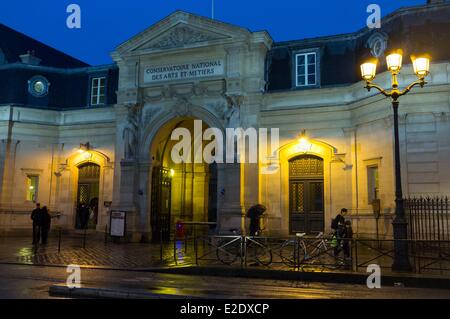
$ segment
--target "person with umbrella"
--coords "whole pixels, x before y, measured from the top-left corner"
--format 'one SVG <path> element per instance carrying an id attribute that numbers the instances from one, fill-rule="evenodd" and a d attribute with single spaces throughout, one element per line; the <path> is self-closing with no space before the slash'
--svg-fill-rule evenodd
<path id="1" fill-rule="evenodd" d="M 258 204 L 249 208 L 247 212 L 247 216 L 250 220 L 250 225 L 249 229 L 250 233 L 250 236 L 255 236 L 259 235 L 261 230 L 260 223 L 261 216 L 265 213 L 266 209 L 265 205 Z"/>

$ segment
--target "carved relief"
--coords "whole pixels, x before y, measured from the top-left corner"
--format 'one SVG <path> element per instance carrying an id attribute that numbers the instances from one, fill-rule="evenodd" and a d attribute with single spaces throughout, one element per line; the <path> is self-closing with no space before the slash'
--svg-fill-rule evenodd
<path id="1" fill-rule="evenodd" d="M 207 104 L 207 108 L 213 112 L 218 118 L 223 119 L 224 119 L 225 112 L 227 108 L 227 103 L 224 101 L 218 101 L 218 102 Z"/>
<path id="2" fill-rule="evenodd" d="M 184 97 L 176 97 L 175 100 L 176 101 L 173 107 L 175 108 L 175 113 L 179 116 L 184 117 L 189 115 L 190 113 L 190 108 L 192 107 L 192 103 L 190 102 L 188 98 Z"/>
<path id="3" fill-rule="evenodd" d="M 209 41 L 224 38 L 219 35 L 212 33 L 207 33 L 202 31 L 196 30 L 185 25 L 181 25 L 174 28 L 170 32 L 159 37 L 157 39 L 146 45 L 142 48 L 166 49 L 171 48 L 176 48 L 191 44 Z"/>
<path id="4" fill-rule="evenodd" d="M 155 106 L 157 107 L 152 107 L 146 110 L 145 112 L 144 119 L 144 123 L 148 123 L 152 121 L 152 119 L 163 109 L 159 106 Z"/>

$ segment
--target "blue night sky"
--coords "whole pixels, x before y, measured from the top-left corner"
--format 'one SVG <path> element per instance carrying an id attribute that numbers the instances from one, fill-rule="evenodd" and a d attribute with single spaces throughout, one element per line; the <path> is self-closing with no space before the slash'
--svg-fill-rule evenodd
<path id="1" fill-rule="evenodd" d="M 39 0 L 4 1 L 0 8 L 0 22 L 58 49 L 93 65 L 111 63 L 110 53 L 118 45 L 178 9 L 208 17 L 211 17 L 211 0 Z M 253 31 L 267 30 L 276 41 L 281 41 L 352 32 L 356 31 L 364 27 L 368 14 L 365 10 L 370 3 L 380 4 L 384 16 L 401 7 L 425 4 L 427 0 L 316 0 L 312 1 L 296 0 L 215 0 L 215 19 L 247 28 Z M 82 28 L 77 30 L 66 28 L 66 7 L 73 2 L 82 7 Z"/>

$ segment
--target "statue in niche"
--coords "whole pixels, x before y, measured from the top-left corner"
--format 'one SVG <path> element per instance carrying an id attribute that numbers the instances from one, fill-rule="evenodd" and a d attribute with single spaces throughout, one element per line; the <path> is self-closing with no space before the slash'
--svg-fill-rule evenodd
<path id="1" fill-rule="evenodd" d="M 131 160 L 135 159 L 136 154 L 136 150 L 138 142 L 138 135 L 141 106 L 137 104 L 127 106 L 128 110 L 127 123 L 123 131 L 124 151 L 124 158 L 127 160 Z"/>
<path id="2" fill-rule="evenodd" d="M 226 123 L 226 127 L 229 128 L 236 128 L 240 127 L 240 106 L 242 101 L 242 97 L 240 96 L 226 96 L 228 107 L 224 115 L 224 118 Z"/>
<path id="3" fill-rule="evenodd" d="M 226 128 L 230 128 L 235 129 L 240 128 L 241 124 L 240 115 L 240 108 L 242 101 L 242 96 L 228 96 L 227 94 L 226 98 L 228 105 L 228 107 L 224 114 L 224 118 L 226 126 Z M 238 154 L 240 152 L 238 149 L 239 145 L 237 145 L 237 139 L 231 139 L 227 137 L 226 142 L 226 146 L 227 150 L 234 150 L 234 158 L 236 162 Z"/>

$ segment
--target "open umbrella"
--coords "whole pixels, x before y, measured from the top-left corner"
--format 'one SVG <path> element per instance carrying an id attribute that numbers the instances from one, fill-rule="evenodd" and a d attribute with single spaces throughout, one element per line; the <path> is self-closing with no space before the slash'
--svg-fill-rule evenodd
<path id="1" fill-rule="evenodd" d="M 248 218 L 258 218 L 262 215 L 263 215 L 266 210 L 266 208 L 264 205 L 258 204 L 249 208 L 247 215 Z"/>

